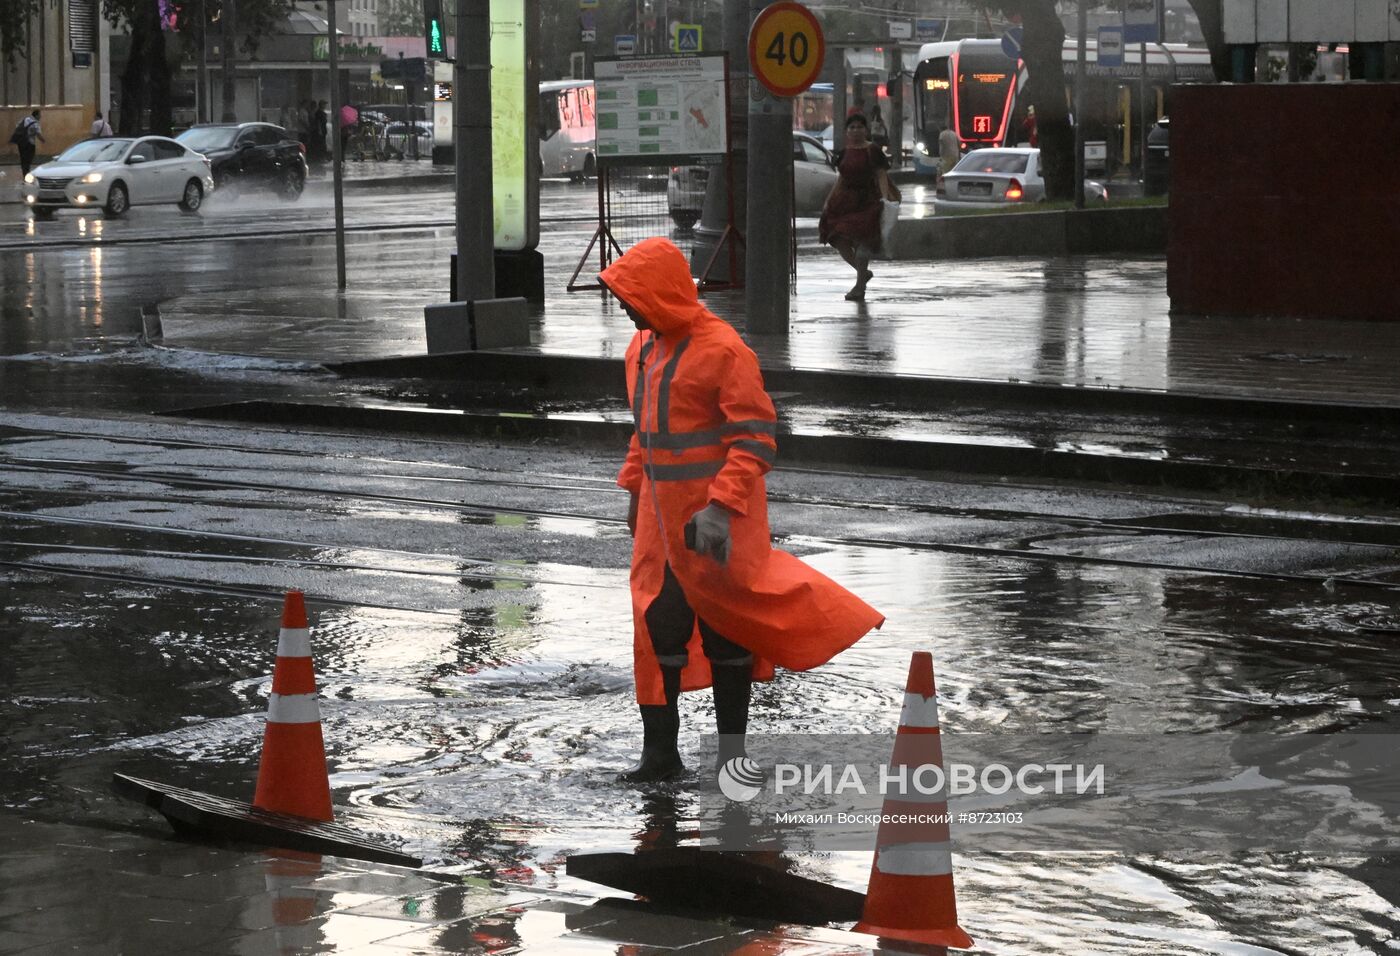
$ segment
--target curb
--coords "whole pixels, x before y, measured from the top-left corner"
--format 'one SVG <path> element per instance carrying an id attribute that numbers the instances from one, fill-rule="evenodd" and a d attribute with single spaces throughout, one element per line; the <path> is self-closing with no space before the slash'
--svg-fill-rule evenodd
<path id="1" fill-rule="evenodd" d="M 991 405 L 1039 410 L 1051 408 L 1084 412 L 1189 415 L 1289 421 L 1348 422 L 1363 417 L 1378 424 L 1400 427 L 1400 406 L 1268 398 L 1185 392 L 1155 392 L 1113 387 L 1072 386 L 970 379 L 921 377 L 762 366 L 763 379 L 769 391 L 806 393 L 834 399 L 930 406 Z M 618 382 L 623 381 L 624 359 L 498 351 L 477 351 L 325 364 L 330 371 L 345 377 L 406 378 L 453 383 L 488 382 L 550 390 L 560 397 L 616 399 Z"/>
<path id="2" fill-rule="evenodd" d="M 1257 496 L 1363 499 L 1392 502 L 1400 497 L 1400 476 L 1268 469 L 1206 462 L 1099 455 L 1090 453 L 944 441 L 927 441 L 805 434 L 779 431 L 778 440 L 783 460 L 814 467 L 867 468 L 874 462 L 883 468 L 968 475 L 1096 482 L 1114 485 L 1206 491 L 1244 491 Z M 496 414 L 446 410 L 402 409 L 257 400 L 167 411 L 162 416 L 264 424 L 366 429 L 382 432 L 513 440 L 559 440 L 622 448 L 633 431 L 631 422 L 577 419 L 558 419 L 532 414 Z"/>

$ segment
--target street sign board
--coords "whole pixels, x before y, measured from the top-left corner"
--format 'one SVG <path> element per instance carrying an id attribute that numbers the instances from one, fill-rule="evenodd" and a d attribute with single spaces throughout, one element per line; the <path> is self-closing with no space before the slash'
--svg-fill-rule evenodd
<path id="1" fill-rule="evenodd" d="M 1125 0 L 1123 28 L 1125 43 L 1159 43 L 1159 24 L 1161 17 L 1161 0 Z"/>
<path id="2" fill-rule="evenodd" d="M 812 12 L 800 4 L 789 0 L 782 0 L 763 9 L 755 19 L 749 34 L 749 62 L 754 75 L 773 95 L 784 97 L 794 96 L 808 89 L 821 71 L 825 58 L 825 43 L 820 23 Z"/>
<path id="3" fill-rule="evenodd" d="M 1098 32 L 1097 55 L 1097 64 L 1102 67 L 1117 68 L 1123 66 L 1124 30 L 1120 27 L 1101 27 Z"/>
<path id="4" fill-rule="evenodd" d="M 895 40 L 907 40 L 912 38 L 913 34 L 913 26 L 910 20 L 892 20 L 887 22 L 889 38 Z"/>
<path id="5" fill-rule="evenodd" d="M 1023 35 L 1023 29 L 1017 25 L 1007 29 L 1001 40 L 1001 48 L 1008 58 L 1019 59 L 1021 54 Z"/>
<path id="6" fill-rule="evenodd" d="M 944 21 L 939 19 L 916 19 L 914 22 L 915 38 L 922 41 L 935 41 L 943 37 Z"/>
<path id="7" fill-rule="evenodd" d="M 580 29 L 580 43 L 591 43 L 596 42 L 596 30 L 592 29 Z"/>
<path id="8" fill-rule="evenodd" d="M 600 59 L 594 62 L 596 149 L 599 160 L 661 163 L 670 158 L 722 155 L 728 150 L 726 113 L 727 77 L 726 56 L 666 56 L 636 56 L 623 59 Z"/>
<path id="9" fill-rule="evenodd" d="M 598 8 L 600 0 L 578 0 L 578 8 L 581 10 L 593 10 Z"/>
<path id="10" fill-rule="evenodd" d="M 697 53 L 701 51 L 702 41 L 702 24 L 676 24 L 674 34 L 674 51 L 682 53 Z"/>
<path id="11" fill-rule="evenodd" d="M 636 35 L 614 35 L 614 53 L 618 56 L 629 56 L 634 54 L 636 46 Z"/>

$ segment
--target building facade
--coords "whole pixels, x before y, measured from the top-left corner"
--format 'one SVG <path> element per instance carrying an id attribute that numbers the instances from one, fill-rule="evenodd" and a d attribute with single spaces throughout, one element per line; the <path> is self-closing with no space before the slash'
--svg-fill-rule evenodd
<path id="1" fill-rule="evenodd" d="M 100 15 L 100 0 L 57 0 L 39 4 L 29 24 L 26 52 L 12 67 L 0 60 L 0 130 L 4 131 L 0 162 L 17 162 L 17 148 L 8 143 L 9 135 L 20 120 L 36 108 L 42 110 L 41 123 L 46 142 L 40 146 L 40 154 L 54 154 L 87 137 L 96 110 L 106 111 L 110 100 L 109 25 Z"/>

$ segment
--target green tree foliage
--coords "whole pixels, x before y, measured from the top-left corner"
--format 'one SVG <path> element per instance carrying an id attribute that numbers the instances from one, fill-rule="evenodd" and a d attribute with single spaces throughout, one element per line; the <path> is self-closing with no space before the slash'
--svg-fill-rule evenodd
<path id="1" fill-rule="evenodd" d="M 0 0 L 0 56 L 8 67 L 12 67 L 16 64 L 17 58 L 25 53 L 28 40 L 28 28 L 31 19 L 38 9 L 39 0 Z"/>
<path id="2" fill-rule="evenodd" d="M 379 29 L 384 36 L 409 37 L 421 35 L 425 28 L 424 14 L 421 0 L 380 0 Z"/>

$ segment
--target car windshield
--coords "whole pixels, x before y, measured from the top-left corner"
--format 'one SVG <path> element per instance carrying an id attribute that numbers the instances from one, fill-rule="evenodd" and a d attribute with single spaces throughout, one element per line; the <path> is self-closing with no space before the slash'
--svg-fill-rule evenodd
<path id="1" fill-rule="evenodd" d="M 73 146 L 61 154 L 56 161 L 66 163 L 84 163 L 109 162 L 118 160 L 132 143 L 132 139 L 120 139 L 106 138 L 82 142 Z"/>
<path id="2" fill-rule="evenodd" d="M 196 127 L 181 133 L 176 139 L 190 149 L 200 152 L 213 149 L 229 148 L 238 132 L 238 127 Z"/>
<path id="3" fill-rule="evenodd" d="M 1028 154 L 1004 151 L 978 150 L 968 154 L 955 166 L 953 173 L 1025 173 L 1028 162 Z"/>

